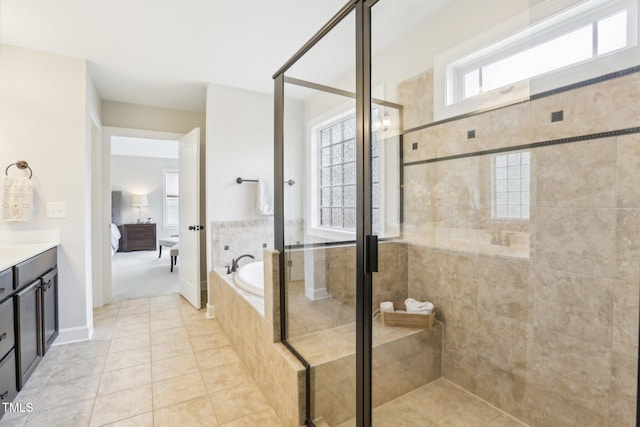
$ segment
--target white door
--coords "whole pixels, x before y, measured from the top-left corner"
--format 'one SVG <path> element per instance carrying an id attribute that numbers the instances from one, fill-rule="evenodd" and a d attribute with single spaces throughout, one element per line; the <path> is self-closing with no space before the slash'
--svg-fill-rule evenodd
<path id="1" fill-rule="evenodd" d="M 200 209 L 200 175 L 199 170 L 200 158 L 200 129 L 196 128 L 179 139 L 179 237 L 180 241 L 179 254 L 179 286 L 181 295 L 191 303 L 197 309 L 201 309 L 200 270 L 200 238 L 201 234 Z"/>

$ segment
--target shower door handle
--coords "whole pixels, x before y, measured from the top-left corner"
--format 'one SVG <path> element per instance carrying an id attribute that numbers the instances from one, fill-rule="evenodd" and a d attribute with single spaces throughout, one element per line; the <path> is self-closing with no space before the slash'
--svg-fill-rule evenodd
<path id="1" fill-rule="evenodd" d="M 365 247 L 366 273 L 378 272 L 378 235 L 369 235 L 365 237 Z"/>

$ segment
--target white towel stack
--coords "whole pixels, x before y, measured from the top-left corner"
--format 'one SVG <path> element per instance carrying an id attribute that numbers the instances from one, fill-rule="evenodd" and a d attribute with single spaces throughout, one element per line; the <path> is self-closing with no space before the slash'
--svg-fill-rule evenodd
<path id="1" fill-rule="evenodd" d="M 28 177 L 19 177 L 5 176 L 3 190 L 3 202 L 2 206 L 3 218 L 5 221 L 24 222 L 30 221 L 33 217 L 34 211 L 34 199 L 32 183 Z"/>
<path id="2" fill-rule="evenodd" d="M 385 301 L 380 303 L 380 310 L 383 312 L 394 312 L 394 306 L 392 302 L 388 301 Z"/>
<path id="3" fill-rule="evenodd" d="M 418 301 L 412 298 L 406 298 L 405 303 L 407 313 L 418 314 L 422 314 L 429 315 L 433 313 L 434 305 L 430 302 L 424 302 Z"/>
<path id="4" fill-rule="evenodd" d="M 268 177 L 258 177 L 257 198 L 257 209 L 259 214 L 264 215 L 274 215 L 274 183 L 272 178 Z"/>

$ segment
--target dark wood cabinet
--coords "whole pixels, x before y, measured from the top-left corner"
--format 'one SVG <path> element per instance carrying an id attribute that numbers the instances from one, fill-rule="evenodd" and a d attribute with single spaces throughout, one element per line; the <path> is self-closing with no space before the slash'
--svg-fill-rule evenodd
<path id="1" fill-rule="evenodd" d="M 16 333 L 18 354 L 17 365 L 17 382 L 18 390 L 22 389 L 26 382 L 37 366 L 41 359 L 43 354 L 42 347 L 41 322 L 41 299 L 40 290 L 41 280 L 38 279 L 17 293 L 15 297 L 16 303 L 16 307 L 17 329 Z"/>
<path id="2" fill-rule="evenodd" d="M 119 227 L 121 235 L 119 250 L 121 252 L 125 252 L 141 250 L 156 250 L 156 224 L 124 224 Z"/>
<path id="3" fill-rule="evenodd" d="M 58 318 L 58 271 L 56 267 L 41 278 L 41 309 L 42 331 L 42 351 L 45 355 L 57 336 L 59 331 Z"/>

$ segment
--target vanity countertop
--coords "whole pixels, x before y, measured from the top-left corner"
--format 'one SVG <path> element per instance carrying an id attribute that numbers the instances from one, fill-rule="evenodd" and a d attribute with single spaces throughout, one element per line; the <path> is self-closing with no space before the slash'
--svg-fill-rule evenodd
<path id="1" fill-rule="evenodd" d="M 48 241 L 50 242 L 26 243 L 14 243 L 6 244 L 0 243 L 0 272 L 45 251 L 59 245 L 59 241 Z"/>

